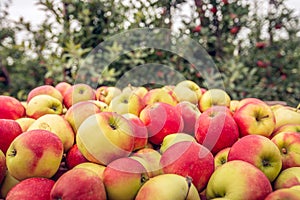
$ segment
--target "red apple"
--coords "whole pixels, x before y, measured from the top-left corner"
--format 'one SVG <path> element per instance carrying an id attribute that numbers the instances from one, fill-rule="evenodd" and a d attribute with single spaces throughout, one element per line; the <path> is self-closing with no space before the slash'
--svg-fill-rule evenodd
<path id="1" fill-rule="evenodd" d="M 74 144 L 66 154 L 66 167 L 69 169 L 71 169 L 77 165 L 81 163 L 88 162 L 88 161 L 82 154 L 79 150 L 77 146 L 77 144 Z"/>
<path id="2" fill-rule="evenodd" d="M 61 102 L 63 101 L 63 97 L 59 91 L 57 89 L 50 85 L 41 85 L 43 86 L 39 86 L 31 90 L 28 95 L 27 99 L 27 103 L 34 97 L 38 95 L 48 95 L 53 97 L 57 99 Z"/>
<path id="3" fill-rule="evenodd" d="M 283 189 L 279 189 L 274 191 L 267 196 L 264 200 L 281 200 L 285 199 L 290 200 L 288 199 L 293 200 L 300 199 L 300 195 L 299 191 L 295 190 L 291 188 L 281 188 Z"/>
<path id="4" fill-rule="evenodd" d="M 21 102 L 15 98 L 13 97 L 8 96 L 0 95 L 0 119 L 12 119 L 14 120 L 22 117 L 25 116 L 25 109 Z"/>
<path id="5" fill-rule="evenodd" d="M 63 96 L 66 90 L 72 86 L 72 85 L 66 82 L 60 82 L 55 86 L 55 90 L 56 88 L 61 94 Z"/>
<path id="6" fill-rule="evenodd" d="M 289 188 L 291 187 L 300 185 L 300 167 L 292 167 L 281 171 L 280 173 L 276 179 L 273 184 L 274 184 L 274 190 L 277 190 L 283 188 Z"/>
<path id="7" fill-rule="evenodd" d="M 5 119 L 0 119 L 0 139 L 1 137 L 0 144 L 0 149 L 5 155 L 11 143 L 16 137 L 22 133 L 22 130 L 20 126 L 15 120 Z"/>
<path id="8" fill-rule="evenodd" d="M 161 88 L 150 89 L 144 96 L 143 99 L 145 105 L 151 105 L 157 102 L 161 102 L 169 104 L 173 106 L 175 106 L 177 103 L 177 98 L 172 95 L 172 91 L 169 91 L 165 89 Z"/>
<path id="9" fill-rule="evenodd" d="M 5 177 L 6 173 L 6 159 L 5 155 L 2 151 L 1 149 L 0 152 L 0 186 Z"/>

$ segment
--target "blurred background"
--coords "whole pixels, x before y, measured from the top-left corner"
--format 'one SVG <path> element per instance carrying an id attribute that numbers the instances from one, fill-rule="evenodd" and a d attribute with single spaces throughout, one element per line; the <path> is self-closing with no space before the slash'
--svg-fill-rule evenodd
<path id="1" fill-rule="evenodd" d="M 300 7 L 299 0 L 130 0 L 0 0 L 0 94 L 10 95 L 22 100 L 26 99 L 28 92 L 36 86 L 47 84 L 54 85 L 62 81 L 74 83 L 80 64 L 93 48 L 106 39 L 116 34 L 129 29 L 145 27 L 154 28 L 158 27 L 167 28 L 191 38 L 200 43 L 212 58 L 221 73 L 225 88 L 233 99 L 241 99 L 247 97 L 254 97 L 270 101 L 284 101 L 295 107 L 300 101 L 300 30 L 299 21 Z M 122 56 L 109 66 L 103 77 L 90 80 L 98 85 L 115 85 L 116 81 L 127 71 L 136 66 L 148 63 L 159 63 L 169 66 L 183 74 L 188 79 L 194 81 L 203 87 L 203 75 L 181 56 L 163 50 L 146 48 L 133 51 Z M 106 50 L 112 52 L 117 51 L 121 47 L 116 44 Z M 156 71 L 157 77 L 162 74 Z"/>

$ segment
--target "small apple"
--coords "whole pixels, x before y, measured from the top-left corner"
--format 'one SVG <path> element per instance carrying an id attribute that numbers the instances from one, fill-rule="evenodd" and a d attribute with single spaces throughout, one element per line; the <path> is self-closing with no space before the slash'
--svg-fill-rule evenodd
<path id="1" fill-rule="evenodd" d="M 23 133 L 14 139 L 9 148 L 6 154 L 6 163 L 9 173 L 14 177 L 19 180 L 23 180 L 27 178 L 34 177 L 42 177 L 49 178 L 53 176 L 59 168 L 63 153 L 63 145 L 59 137 L 52 133 L 48 131 L 44 130 L 31 130 Z"/>
<path id="2" fill-rule="evenodd" d="M 73 168 L 65 173 L 57 180 L 52 189 L 50 195 L 50 199 L 56 200 L 60 199 L 64 199 L 93 200 L 106 200 L 106 194 L 105 187 L 103 182 L 95 172 L 91 170 L 82 168 Z"/>
<path id="3" fill-rule="evenodd" d="M 6 154 L 7 150 L 14 139 L 23 132 L 20 126 L 15 120 L 7 119 L 0 119 L 0 139 L 1 137 L 0 144 L 0 150 L 5 154 Z"/>
<path id="4" fill-rule="evenodd" d="M 300 167 L 292 167 L 281 171 L 280 173 L 274 182 L 274 190 L 277 190 L 283 188 L 289 188 L 293 186 L 300 185 Z"/>
<path id="5" fill-rule="evenodd" d="M 231 99 L 229 95 L 224 90 L 220 89 L 209 89 L 203 94 L 198 103 L 200 111 L 203 112 L 209 108 L 216 105 L 230 107 L 230 103 Z"/>
<path id="6" fill-rule="evenodd" d="M 163 141 L 160 147 L 160 153 L 164 153 L 168 148 L 175 144 L 179 142 L 185 141 L 189 141 L 196 142 L 196 139 L 192 136 L 188 134 L 184 133 L 173 133 L 175 134 L 166 135 L 168 136 L 164 137 Z"/>
<path id="7" fill-rule="evenodd" d="M 62 98 L 66 90 L 72 86 L 72 85 L 66 82 L 62 81 L 63 82 L 59 82 L 59 83 L 55 85 L 55 89 L 57 89 L 61 94 L 62 96 Z"/>
<path id="8" fill-rule="evenodd" d="M 0 119 L 10 119 L 14 120 L 22 117 L 25 116 L 25 108 L 19 100 L 13 97 L 8 96 L 0 95 Z"/>
<path id="9" fill-rule="evenodd" d="M 122 92 L 119 88 L 112 86 L 100 86 L 100 87 L 96 89 L 96 96 L 97 100 L 101 101 L 107 104 L 108 105 L 109 105 L 112 99 L 122 93 Z"/>
<path id="10" fill-rule="evenodd" d="M 77 168 L 82 168 L 91 170 L 95 172 L 103 182 L 103 177 L 104 171 L 106 167 L 106 166 L 90 162 L 84 162 L 82 163 L 81 163 L 75 166 L 74 169 Z"/>
<path id="11" fill-rule="evenodd" d="M 226 147 L 228 148 L 223 149 L 216 154 L 214 158 L 215 169 L 216 169 L 224 164 L 228 161 L 228 156 L 230 149 L 230 147 Z"/>
<path id="12" fill-rule="evenodd" d="M 281 170 L 282 166 L 281 155 L 279 150 L 275 144 L 269 139 L 263 136 L 259 135 L 249 135 L 242 138 L 235 143 L 231 148 L 228 155 L 228 161 L 237 160 L 242 160 L 251 164 L 255 166 L 263 172 L 271 182 L 277 177 Z"/>
<path id="13" fill-rule="evenodd" d="M 202 92 L 200 87 L 194 82 L 190 80 L 186 80 L 179 82 L 175 87 L 173 91 L 174 91 L 176 98 L 179 102 L 183 101 L 187 101 L 195 105 L 197 105 L 202 95 Z"/>
<path id="14" fill-rule="evenodd" d="M 28 104 L 32 98 L 39 95 L 48 95 L 53 97 L 57 99 L 61 102 L 63 101 L 63 97 L 59 91 L 54 87 L 50 85 L 44 85 L 36 87 L 35 88 L 31 90 L 28 94 L 27 101 Z"/>
<path id="15" fill-rule="evenodd" d="M 49 200 L 50 193 L 52 188 L 55 183 L 56 182 L 52 180 L 47 178 L 35 177 L 31 177 L 33 178 L 28 178 L 17 183 L 8 193 L 6 197 L 6 200 L 20 200 L 18 199 L 27 200 Z"/>
<path id="16" fill-rule="evenodd" d="M 174 106 L 177 104 L 177 100 L 171 93 L 164 89 L 160 88 L 156 88 L 148 91 L 143 98 L 144 104 L 147 105 L 152 105 L 155 103 L 160 102 L 169 104 L 173 106 Z"/>
<path id="17" fill-rule="evenodd" d="M 35 120 L 35 119 L 27 117 L 23 117 L 15 120 L 20 126 L 22 130 L 22 132 L 26 132 L 27 130 Z"/>
<path id="18" fill-rule="evenodd" d="M 66 158 L 65 163 L 67 168 L 70 169 L 71 169 L 78 165 L 82 163 L 88 162 L 88 161 L 82 154 L 79 150 L 77 146 L 77 144 L 74 144 L 69 150 L 66 154 Z"/>

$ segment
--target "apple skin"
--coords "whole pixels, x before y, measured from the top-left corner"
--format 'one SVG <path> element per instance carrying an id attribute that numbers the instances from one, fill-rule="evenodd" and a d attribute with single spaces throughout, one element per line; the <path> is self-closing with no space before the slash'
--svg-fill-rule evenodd
<path id="1" fill-rule="evenodd" d="M 183 121 L 183 128 L 182 132 L 192 135 L 194 135 L 195 129 L 195 124 L 201 113 L 196 104 L 193 104 L 187 101 L 180 101 L 176 106 L 177 109 L 181 114 Z"/>
<path id="2" fill-rule="evenodd" d="M 13 97 L 8 96 L 0 95 L 0 119 L 10 119 L 14 120 L 25 116 L 25 108 L 23 105 L 20 101 Z"/>
<path id="3" fill-rule="evenodd" d="M 264 103 L 263 101 L 257 98 L 243 98 L 245 99 L 241 99 L 236 106 L 236 109 L 234 110 L 237 110 L 244 106 L 245 105 L 249 103 L 255 103 L 253 104 L 258 103 L 258 104 L 260 103 Z"/>
<path id="4" fill-rule="evenodd" d="M 176 98 L 179 102 L 186 101 L 187 101 L 195 105 L 197 105 L 202 95 L 202 92 L 200 87 L 194 82 L 190 80 L 185 80 L 178 83 L 173 90 L 175 94 Z"/>
<path id="5" fill-rule="evenodd" d="M 255 166 L 263 172 L 268 178 L 270 182 L 274 181 L 280 172 L 282 167 L 281 155 L 279 150 L 275 144 L 269 139 L 263 136 L 257 135 L 249 135 L 242 138 L 235 143 L 231 148 L 228 155 L 228 161 L 237 160 L 241 160 L 249 163 Z"/>
<path id="6" fill-rule="evenodd" d="M 33 97 L 28 103 L 26 109 L 26 114 L 27 116 L 32 118 L 37 119 L 42 116 L 46 114 L 55 114 L 59 115 L 63 113 L 63 106 L 61 102 L 56 98 L 53 97 L 49 95 L 40 95 Z"/>
<path id="7" fill-rule="evenodd" d="M 230 149 L 230 147 L 226 147 L 228 148 L 223 149 L 216 154 L 214 158 L 215 168 L 216 169 L 224 164 L 228 161 L 228 156 Z"/>
<path id="8" fill-rule="evenodd" d="M 33 130 L 39 130 L 37 129 L 43 130 L 47 130 L 53 133 L 59 137 L 63 144 L 64 148 L 64 152 L 66 152 L 73 146 L 75 139 L 75 134 L 71 126 L 66 119 L 62 116 L 54 114 L 45 114 L 39 118 L 35 120 L 35 121 L 28 129 L 28 131 Z"/>
<path id="9" fill-rule="evenodd" d="M 200 200 L 200 197 L 196 188 L 192 182 L 191 184 L 191 179 L 175 174 L 162 174 L 149 179 L 140 189 L 135 199 L 136 200 L 160 200 L 165 199 L 163 200 L 172 199 Z"/>
<path id="10" fill-rule="evenodd" d="M 196 122 L 195 127 L 195 137 L 198 143 L 203 145 L 211 151 L 214 155 L 221 150 L 225 148 L 230 147 L 238 140 L 239 136 L 239 130 L 237 125 L 230 111 L 227 107 L 223 106 L 213 106 L 202 113 Z"/>
<path id="11" fill-rule="evenodd" d="M 79 127 L 84 120 L 88 117 L 94 114 L 102 112 L 102 111 L 95 103 L 88 101 L 83 101 L 75 104 L 70 107 L 65 114 L 64 117 L 69 123 L 72 127 L 74 131 L 74 134 L 76 134 Z"/>
<path id="12" fill-rule="evenodd" d="M 27 117 L 23 117 L 15 120 L 20 126 L 22 130 L 22 132 L 26 132 L 28 129 L 32 124 L 35 120 L 35 119 Z"/>
<path id="13" fill-rule="evenodd" d="M 0 186 L 5 177 L 6 173 L 6 159 L 5 155 L 2 151 L 1 149 L 0 152 Z"/>
<path id="14" fill-rule="evenodd" d="M 210 89 L 206 91 L 199 100 L 198 104 L 199 108 L 200 111 L 203 112 L 209 108 L 216 105 L 230 107 L 230 103 L 231 99 L 229 95 L 224 90 L 220 89 Z"/>
<path id="15" fill-rule="evenodd" d="M 35 88 L 31 90 L 28 94 L 27 101 L 28 104 L 32 98 L 39 95 L 48 95 L 53 97 L 57 99 L 61 102 L 63 101 L 63 97 L 59 91 L 54 87 L 50 85 L 44 85 L 36 87 Z"/>
<path id="16" fill-rule="evenodd" d="M 109 105 L 112 99 L 117 96 L 121 94 L 122 92 L 119 88 L 112 86 L 101 86 L 96 89 L 96 99 L 105 103 L 108 105 Z"/>
<path id="17" fill-rule="evenodd" d="M 82 163 L 81 163 L 75 166 L 74 169 L 78 168 L 82 168 L 91 170 L 95 172 L 103 182 L 103 177 L 104 171 L 106 167 L 106 166 L 90 162 L 84 162 Z"/>
<path id="18" fill-rule="evenodd" d="M 231 99 L 229 108 L 232 113 L 234 113 L 237 109 L 238 106 L 240 102 L 239 100 L 232 100 Z"/>
<path id="19" fill-rule="evenodd" d="M 160 153 L 164 153 L 168 148 L 176 143 L 184 141 L 191 141 L 196 142 L 196 139 L 192 136 L 188 134 L 184 133 L 176 133 L 168 135 L 165 137 L 164 138 L 159 150 L 160 150 Z"/>
<path id="20" fill-rule="evenodd" d="M 49 178 L 53 176 L 59 168 L 60 164 L 63 154 L 63 145 L 59 137 L 52 133 L 48 131 L 44 130 L 31 130 L 23 133 L 14 139 L 9 148 L 6 154 L 6 163 L 9 173 L 14 177 L 19 180 L 21 180 L 32 177 L 42 177 Z"/>
<path id="21" fill-rule="evenodd" d="M 145 148 L 148 142 L 148 132 L 146 127 L 139 117 L 136 116 L 136 115 L 129 113 L 121 115 L 124 117 L 130 122 L 134 130 L 133 129 L 134 142 L 134 146 L 133 151 L 134 151 Z"/>
<path id="22" fill-rule="evenodd" d="M 7 150 L 14 139 L 23 132 L 20 126 L 15 120 L 7 119 L 0 119 L 0 139 L 1 137 L 0 144 L 0 150 L 5 154 L 6 154 Z"/>
<path id="23" fill-rule="evenodd" d="M 292 107 L 286 106 L 280 106 L 276 109 L 273 110 L 276 121 L 275 129 L 276 129 L 284 125 L 289 124 L 299 124 L 300 126 L 300 113 L 298 109 Z"/>
<path id="24" fill-rule="evenodd" d="M 272 188 L 271 184 L 268 179 L 263 172 L 256 167 L 244 161 L 238 160 L 230 161 L 217 168 L 212 175 L 208 183 L 206 190 L 206 195 L 207 199 L 221 198 L 221 197 L 229 199 L 238 199 L 249 200 L 264 200 L 265 197 L 272 192 Z"/>
<path id="25" fill-rule="evenodd" d="M 282 132 L 271 139 L 271 141 L 275 143 L 281 153 L 282 163 L 282 170 L 292 167 L 300 167 L 300 134 L 296 132 Z"/>
<path id="26" fill-rule="evenodd" d="M 8 170 L 6 173 L 6 175 L 1 185 L 0 186 L 1 190 L 0 193 L 1 191 L 0 197 L 5 198 L 10 190 L 17 184 L 20 182 L 20 181 L 13 177 L 9 172 Z"/>
<path id="27" fill-rule="evenodd" d="M 296 132 L 300 133 L 300 124 L 285 124 L 287 125 L 283 125 L 275 129 L 272 134 L 271 137 L 272 138 L 278 134 L 282 132 Z"/>
<path id="28" fill-rule="evenodd" d="M 157 145 L 161 144 L 165 136 L 175 133 L 180 132 L 182 132 L 183 126 L 183 120 L 180 113 L 176 108 L 176 107 L 166 103 L 161 102 L 157 102 L 155 103 L 147 106 L 142 110 L 140 114 L 140 118 L 145 125 L 146 125 L 148 132 L 149 141 L 154 144 L 158 144 Z"/>
<path id="29" fill-rule="evenodd" d="M 121 200 L 134 199 L 137 193 L 141 187 L 149 178 L 146 171 L 145 167 L 139 162 L 129 157 L 121 158 L 115 160 L 108 164 L 104 171 L 103 177 L 103 181 L 107 192 L 108 199 L 113 200 Z"/>
<path id="30" fill-rule="evenodd" d="M 56 182 L 50 179 L 38 177 L 33 177 L 23 180 L 14 186 L 8 193 L 6 197 L 6 200 L 20 200 L 18 199 L 27 200 L 49 200 L 50 193 L 52 188 L 55 183 Z"/>
<path id="31" fill-rule="evenodd" d="M 275 117 L 272 110 L 271 109 L 266 103 L 256 101 L 258 102 L 253 102 L 247 103 L 238 109 L 233 115 L 234 119 L 238 125 L 240 134 L 240 138 L 241 137 L 248 135 L 261 135 L 269 138 L 275 128 Z"/>
<path id="32" fill-rule="evenodd" d="M 77 144 L 74 144 L 69 150 L 66 154 L 66 158 L 65 163 L 67 168 L 70 169 L 71 169 L 80 164 L 85 162 L 89 162 L 88 161 L 82 154 L 79 150 L 77 146 Z"/>
<path id="33" fill-rule="evenodd" d="M 289 188 L 282 188 L 284 189 L 279 189 L 274 191 L 268 195 L 265 199 L 266 200 L 271 200 L 288 199 L 293 200 L 300 199 L 300 195 L 299 191 Z"/>
<path id="34" fill-rule="evenodd" d="M 121 115 L 111 112 L 102 112 L 93 115 L 87 118 L 80 126 L 76 135 L 76 143 L 80 151 L 89 161 L 105 165 L 118 158 L 125 157 L 129 156 L 133 150 L 134 144 L 133 128 L 130 122 L 125 118 Z"/>
<path id="35" fill-rule="evenodd" d="M 70 108 L 73 105 L 79 102 L 83 101 L 92 100 L 96 100 L 96 94 L 93 88 L 92 88 L 88 85 L 83 83 L 79 83 L 74 85 L 73 85 L 65 91 L 64 95 L 63 96 L 63 102 L 66 107 L 66 108 Z"/>
<path id="36" fill-rule="evenodd" d="M 50 199 L 66 199 L 72 200 L 70 199 L 83 200 L 106 200 L 106 194 L 105 187 L 103 182 L 95 172 L 91 170 L 82 168 L 73 168 L 65 173 L 57 180 L 52 189 L 50 195 Z"/>
<path id="37" fill-rule="evenodd" d="M 152 105 L 157 102 L 160 102 L 169 104 L 173 106 L 177 106 L 175 105 L 179 102 L 177 100 L 171 93 L 164 89 L 160 88 L 150 89 L 144 96 L 143 99 L 145 105 Z"/>
<path id="38" fill-rule="evenodd" d="M 66 90 L 72 86 L 72 85 L 66 82 L 62 81 L 63 82 L 59 82 L 59 83 L 55 85 L 55 89 L 57 89 L 61 94 L 62 96 L 62 98 Z"/>
<path id="39" fill-rule="evenodd" d="M 196 188 L 200 192 L 205 188 L 208 182 L 210 177 L 214 170 L 214 158 L 211 152 L 205 147 L 195 142 L 186 141 L 182 142 L 178 142 L 170 147 L 163 153 L 161 157 L 160 164 L 164 173 L 168 174 L 169 173 L 177 174 L 185 177 L 187 176 L 191 177 L 193 181 L 192 181 Z"/>
<path id="40" fill-rule="evenodd" d="M 280 173 L 274 182 L 274 190 L 277 190 L 283 188 L 289 188 L 293 186 L 300 185 L 300 167 L 292 167 L 281 171 Z"/>

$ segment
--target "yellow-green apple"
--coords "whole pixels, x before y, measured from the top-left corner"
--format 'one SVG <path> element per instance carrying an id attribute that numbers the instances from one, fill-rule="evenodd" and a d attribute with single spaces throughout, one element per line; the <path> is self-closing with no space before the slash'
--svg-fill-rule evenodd
<path id="1" fill-rule="evenodd" d="M 161 102 L 169 104 L 173 106 L 175 106 L 178 102 L 176 98 L 169 92 L 164 89 L 160 88 L 150 89 L 144 96 L 143 99 L 145 105 L 151 105 L 157 102 Z"/>
<path id="2" fill-rule="evenodd" d="M 233 116 L 239 128 L 240 136 L 241 137 L 248 135 L 260 135 L 268 137 L 271 135 L 275 127 L 275 117 L 272 110 L 271 109 L 266 103 L 256 101 L 258 102 L 250 102 L 244 105 L 237 110 L 236 111 Z"/>
<path id="3" fill-rule="evenodd" d="M 200 200 L 200 197 L 196 188 L 192 182 L 190 177 L 185 177 L 175 174 L 162 174 L 149 179 L 140 189 L 135 199 L 136 200 L 173 200 L 177 199 L 194 200 Z"/>
<path id="4" fill-rule="evenodd" d="M 108 164 L 104 171 L 103 176 L 103 180 L 106 190 L 108 199 L 113 200 L 120 200 L 135 199 L 136 194 L 144 183 L 149 179 L 144 166 L 139 162 L 129 157 L 120 158 L 115 160 Z"/>
<path id="5" fill-rule="evenodd" d="M 20 126 L 22 130 L 22 132 L 28 131 L 27 130 L 35 120 L 35 119 L 27 117 L 23 117 L 15 120 Z"/>
<path id="6" fill-rule="evenodd" d="M 88 161 L 82 154 L 79 150 L 77 146 L 77 144 L 74 144 L 69 150 L 66 154 L 65 161 L 66 166 L 68 169 L 72 169 L 73 168 L 79 164 L 86 162 L 88 162 Z"/>
<path id="7" fill-rule="evenodd" d="M 97 100 L 101 101 L 107 104 L 108 105 L 109 105 L 112 99 L 122 93 L 122 92 L 119 88 L 112 86 L 100 86 L 100 87 L 96 89 L 96 96 Z"/>
<path id="8" fill-rule="evenodd" d="M 31 130 L 47 130 L 53 133 L 58 136 L 61 140 L 63 144 L 64 150 L 64 152 L 66 152 L 73 146 L 75 139 L 74 132 L 71 126 L 68 122 L 63 116 L 54 114 L 46 114 L 37 119 L 36 120 L 28 129 L 28 131 Z"/>
<path id="9" fill-rule="evenodd" d="M 31 130 L 23 133 L 15 138 L 11 144 L 6 154 L 6 162 L 7 168 L 10 174 L 17 179 L 21 180 L 32 177 L 42 177 L 49 178 L 53 176 L 59 168 L 60 164 L 63 154 L 63 145 L 59 137 L 49 131 L 43 130 Z"/>
<path id="10" fill-rule="evenodd" d="M 149 140 L 150 142 L 158 145 L 161 144 L 165 136 L 175 133 L 182 132 L 183 126 L 183 120 L 180 113 L 176 108 L 176 107 L 166 103 L 161 102 L 157 102 L 155 103 L 147 106 L 142 110 L 140 114 L 140 118 L 142 121 L 146 126 L 147 127 Z"/>
<path id="11" fill-rule="evenodd" d="M 94 103 L 89 101 L 83 101 L 75 104 L 70 107 L 65 114 L 64 117 L 69 123 L 72 127 L 74 132 L 74 134 L 76 134 L 79 127 L 84 120 L 88 117 L 94 114 L 102 112 L 100 108 Z"/>
<path id="12" fill-rule="evenodd" d="M 46 114 L 55 114 L 59 115 L 63 113 L 63 106 L 61 102 L 56 98 L 53 97 L 49 95 L 40 95 L 33 97 L 28 103 L 26 109 L 26 114 L 27 116 L 32 118 L 37 119 L 42 116 Z"/>
<path id="13" fill-rule="evenodd" d="M 272 187 L 270 182 L 263 172 L 256 167 L 249 163 L 244 161 L 238 160 L 230 161 L 217 168 L 211 176 L 206 189 L 206 195 L 207 199 L 222 198 L 233 200 L 237 200 L 241 199 L 246 200 L 264 200 L 265 197 L 272 192 Z"/>
<path id="14" fill-rule="evenodd" d="M 77 168 L 83 168 L 88 169 L 93 171 L 98 175 L 101 180 L 103 180 L 103 174 L 106 167 L 106 166 L 90 162 L 84 162 L 82 163 L 81 163 L 75 166 L 74 169 Z"/>
<path id="15" fill-rule="evenodd" d="M 76 142 L 80 151 L 89 161 L 105 165 L 118 158 L 125 157 L 129 156 L 132 151 L 133 151 L 134 145 L 133 127 L 129 121 L 121 115 L 111 112 L 102 112 L 93 115 L 89 117 L 82 123 L 77 132 L 76 137 Z"/>
<path id="16" fill-rule="evenodd" d="M 230 147 L 226 147 L 228 148 L 223 149 L 216 154 L 214 158 L 215 169 L 221 166 L 226 163 L 228 159 L 228 155 L 230 150 Z"/>
<path id="17" fill-rule="evenodd" d="M 139 117 L 135 115 L 130 113 L 127 113 L 122 115 L 124 117 L 131 123 L 133 130 L 134 142 L 134 146 L 133 151 L 139 150 L 140 149 L 145 148 L 148 142 L 148 134 L 146 126 L 144 124 Z"/>
<path id="18" fill-rule="evenodd" d="M 279 128 L 281 126 L 288 124 L 299 124 L 300 126 L 300 113 L 299 109 L 287 106 L 281 106 L 278 108 L 273 110 L 276 121 L 275 129 Z"/>
<path id="19" fill-rule="evenodd" d="M 229 108 L 232 113 L 233 113 L 237 110 L 238 104 L 241 102 L 238 100 L 232 100 L 231 99 Z"/>
<path id="20" fill-rule="evenodd" d="M 196 139 L 192 136 L 188 134 L 184 133 L 176 133 L 168 135 L 165 137 L 164 138 L 159 150 L 160 150 L 160 153 L 164 153 L 169 147 L 176 143 L 184 141 L 192 141 L 196 142 Z"/>
<path id="21" fill-rule="evenodd" d="M 5 155 L 2 151 L 1 149 L 0 152 L 0 186 L 5 177 L 6 173 L 6 159 Z"/>
<path id="22" fill-rule="evenodd" d="M 55 85 L 55 89 L 57 89 L 61 94 L 63 96 L 66 90 L 72 86 L 72 85 L 66 82 L 62 81 L 63 82 L 59 82 L 59 83 Z"/>
<path id="23" fill-rule="evenodd" d="M 25 116 L 25 108 L 19 100 L 13 97 L 8 96 L 0 95 L 0 119 L 10 119 L 14 120 L 22 117 Z"/>
<path id="24" fill-rule="evenodd" d="M 82 168 L 73 168 L 65 173 L 57 180 L 52 189 L 50 195 L 50 199 L 54 200 L 63 199 L 69 200 L 73 199 L 82 200 L 106 200 L 106 194 L 105 187 L 103 182 L 95 172 L 91 170 Z"/>
<path id="25" fill-rule="evenodd" d="M 300 134 L 296 132 L 282 132 L 271 139 L 276 145 L 280 151 L 281 152 L 282 164 L 282 170 L 292 167 L 300 167 Z"/>
<path id="26" fill-rule="evenodd" d="M 300 133 L 300 124 L 285 124 L 287 125 L 283 125 L 275 129 L 272 134 L 271 137 L 272 138 L 278 134 L 282 132 L 296 132 Z"/>
<path id="27" fill-rule="evenodd" d="M 157 151 L 151 148 L 143 148 L 145 149 L 141 149 L 131 155 L 130 157 L 138 161 L 144 166 L 149 177 L 153 177 L 163 173 L 160 165 L 161 154 Z"/>
<path id="28" fill-rule="evenodd" d="M 221 106 L 225 106 L 229 108 L 231 99 L 227 92 L 221 89 L 210 89 L 206 91 L 199 100 L 199 101 L 198 105 L 201 112 L 203 112 L 209 108 L 216 105 Z"/>
<path id="29" fill-rule="evenodd" d="M 296 190 L 294 190 L 290 188 L 281 188 L 283 189 L 279 189 L 274 191 L 267 196 L 264 200 L 295 200 L 300 199 L 300 192 Z"/>
<path id="30" fill-rule="evenodd" d="M 11 189 L 12 188 L 17 184 L 20 182 L 20 181 L 13 177 L 9 172 L 8 170 L 6 173 L 6 175 L 1 185 L 0 184 L 1 191 L 0 189 L 1 194 L 0 192 L 0 197 L 5 198 L 7 194 Z"/>
<path id="31" fill-rule="evenodd" d="M 182 132 L 192 135 L 194 135 L 195 129 L 195 124 L 201 113 L 197 105 L 187 101 L 180 101 L 176 106 L 177 109 L 181 114 L 183 121 L 183 128 Z"/>
<path id="32" fill-rule="evenodd" d="M 32 177 L 21 181 L 12 188 L 8 193 L 6 197 L 6 200 L 21 200 L 19 199 L 26 200 L 49 200 L 50 193 L 52 188 L 55 183 L 56 182 L 52 180 L 47 178 L 37 177 Z"/>
<path id="33" fill-rule="evenodd" d="M 148 91 L 145 87 L 141 86 L 136 87 L 134 86 L 128 85 L 128 86 L 122 89 L 122 93 L 128 93 L 132 94 L 133 93 L 140 97 L 141 98 L 145 97 L 144 96 Z"/>
<path id="34" fill-rule="evenodd" d="M 209 108 L 203 112 L 197 120 L 195 124 L 195 137 L 198 143 L 203 145 L 211 151 L 214 155 L 221 150 L 225 148 L 230 147 L 238 140 L 239 136 L 239 130 L 237 125 L 228 107 L 222 106 L 214 106 Z"/>
<path id="35" fill-rule="evenodd" d="M 27 101 L 28 104 L 32 98 L 39 95 L 48 95 L 53 97 L 57 99 L 61 102 L 63 101 L 63 97 L 61 93 L 54 87 L 50 85 L 44 85 L 36 87 L 35 88 L 31 90 L 28 94 Z"/>
<path id="36" fill-rule="evenodd" d="M 178 83 L 173 90 L 175 94 L 176 98 L 179 102 L 183 101 L 187 101 L 195 105 L 197 105 L 202 95 L 202 92 L 200 87 L 194 82 L 190 80 L 185 80 Z"/>
<path id="37" fill-rule="evenodd" d="M 281 171 L 280 173 L 274 182 L 274 190 L 276 190 L 282 188 L 289 188 L 293 186 L 300 185 L 300 167 L 292 167 Z"/>
<path id="38" fill-rule="evenodd" d="M 73 105 L 79 102 L 83 101 L 92 100 L 96 100 L 96 94 L 93 88 L 92 88 L 88 85 L 83 83 L 79 83 L 74 85 L 73 85 L 65 91 L 64 95 L 63 96 L 63 102 L 66 107 L 66 108 L 70 108 Z"/>
<path id="39" fill-rule="evenodd" d="M 0 144 L 0 149 L 5 155 L 7 151 L 7 150 L 14 139 L 23 132 L 20 126 L 15 120 L 7 119 L 0 119 L 0 139 L 1 137 Z"/>
<path id="40" fill-rule="evenodd" d="M 175 144 L 170 147 L 163 153 L 161 157 L 160 164 L 164 173 L 168 174 L 169 173 L 177 174 L 185 177 L 187 176 L 191 177 L 193 181 L 192 181 L 196 188 L 200 192 L 205 188 L 208 182 L 210 177 L 214 170 L 214 158 L 211 152 L 205 147 L 196 142 L 185 141 L 179 142 Z"/>
<path id="41" fill-rule="evenodd" d="M 228 156 L 228 161 L 237 160 L 242 160 L 251 164 L 255 166 L 263 172 L 268 178 L 272 182 L 277 177 L 281 170 L 282 166 L 281 155 L 279 150 L 275 144 L 269 139 L 263 136 L 259 135 L 249 135 L 242 138 L 235 143 L 233 145 L 230 149 Z"/>

